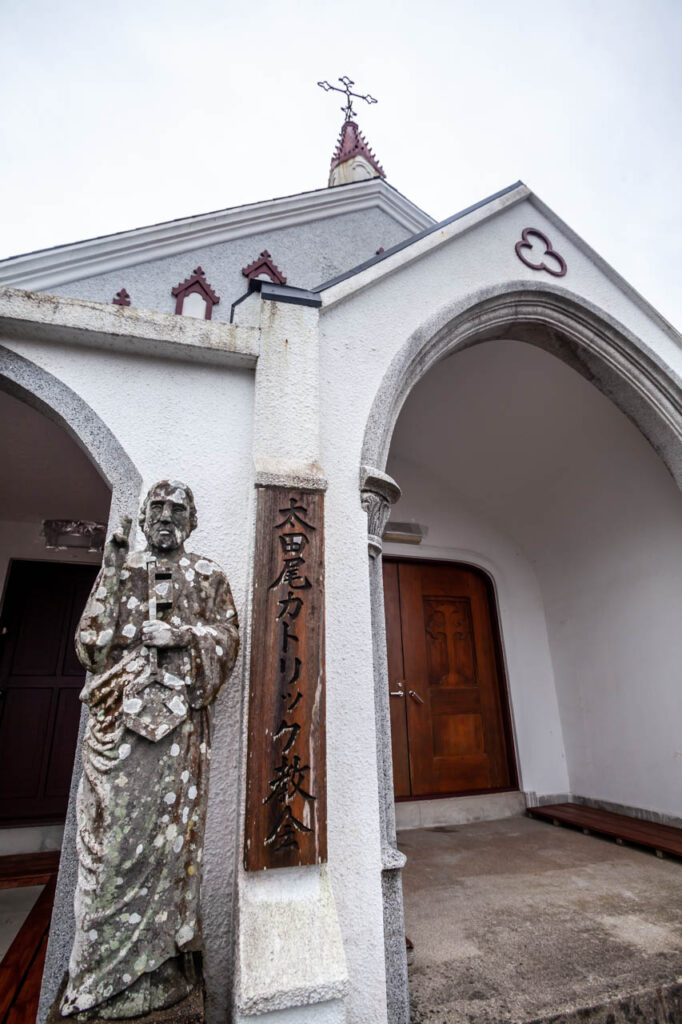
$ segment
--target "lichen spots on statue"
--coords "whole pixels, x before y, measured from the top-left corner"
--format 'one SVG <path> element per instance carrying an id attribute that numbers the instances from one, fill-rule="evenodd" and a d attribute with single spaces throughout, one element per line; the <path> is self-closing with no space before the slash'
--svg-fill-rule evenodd
<path id="1" fill-rule="evenodd" d="M 236 613 L 227 578 L 214 561 L 184 551 L 184 542 L 198 522 L 191 488 L 177 481 L 162 481 L 151 489 L 142 506 L 139 519 L 148 544 L 146 551 L 128 552 L 129 519 L 106 544 L 102 568 L 75 635 L 79 658 L 91 673 L 80 696 L 90 709 L 83 745 L 83 772 L 77 800 L 79 877 L 75 901 L 76 934 L 59 1014 L 79 1020 L 132 1018 L 179 1003 L 200 986 L 201 923 L 199 897 L 210 753 L 210 706 L 224 684 L 236 658 L 239 640 Z"/>

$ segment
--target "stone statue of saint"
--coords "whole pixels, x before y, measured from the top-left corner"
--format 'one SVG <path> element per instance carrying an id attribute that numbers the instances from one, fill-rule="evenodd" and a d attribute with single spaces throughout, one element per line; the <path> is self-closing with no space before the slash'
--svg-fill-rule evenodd
<path id="1" fill-rule="evenodd" d="M 210 707 L 226 680 L 238 654 L 238 623 L 229 585 L 223 571 L 209 559 L 184 551 L 184 542 L 198 522 L 191 488 L 179 482 L 163 481 L 152 487 L 143 504 L 139 520 L 149 545 L 145 551 L 128 553 L 129 518 L 107 543 L 101 569 L 75 635 L 79 661 L 91 674 L 80 697 L 90 710 L 83 746 L 83 772 L 77 799 L 79 876 L 75 900 L 76 933 L 59 1014 L 74 1020 L 127 1019 L 172 1006 L 201 989 L 201 923 L 199 899 L 210 758 Z"/>

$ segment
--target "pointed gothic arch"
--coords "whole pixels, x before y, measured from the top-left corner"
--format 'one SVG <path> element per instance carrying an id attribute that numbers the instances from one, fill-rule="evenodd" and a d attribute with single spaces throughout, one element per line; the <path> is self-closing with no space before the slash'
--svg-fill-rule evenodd
<path id="1" fill-rule="evenodd" d="M 110 522 L 117 525 L 121 514 L 135 514 L 142 485 L 142 478 L 134 464 L 109 428 L 83 399 L 64 383 L 43 368 L 4 346 L 0 346 L 0 389 L 31 406 L 64 429 L 85 453 L 112 490 Z"/>
<path id="2" fill-rule="evenodd" d="M 392 1024 L 408 1024 L 409 1010 L 401 873 L 405 858 L 397 849 L 396 840 L 383 585 L 381 566 L 381 537 L 391 506 L 400 496 L 400 487 L 384 471 L 397 418 L 411 390 L 438 361 L 482 342 L 509 338 L 539 347 L 568 364 L 596 387 L 630 419 L 656 451 L 682 491 L 682 380 L 638 337 L 594 304 L 559 286 L 519 281 L 483 290 L 442 309 L 408 338 L 390 363 L 374 399 L 365 430 L 360 467 L 361 500 L 368 517 L 368 542 L 373 644 L 374 684 L 382 858 L 382 884 L 388 1021 Z M 674 334 L 663 321 L 664 330 Z"/>
<path id="3" fill-rule="evenodd" d="M 384 470 L 393 430 L 403 403 L 418 380 L 439 360 L 478 343 L 501 338 L 526 342 L 555 355 L 585 377 L 621 409 L 654 447 L 682 490 L 682 381 L 645 343 L 607 313 L 569 290 L 549 283 L 540 288 L 533 282 L 520 281 L 485 290 L 445 308 L 415 331 L 394 358 L 383 379 L 370 411 L 362 451 L 362 466 Z"/>

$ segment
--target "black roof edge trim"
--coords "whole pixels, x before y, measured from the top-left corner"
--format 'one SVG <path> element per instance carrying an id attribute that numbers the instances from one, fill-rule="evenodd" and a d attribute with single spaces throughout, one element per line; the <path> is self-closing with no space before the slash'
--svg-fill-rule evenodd
<path id="1" fill-rule="evenodd" d="M 232 324 L 234 318 L 235 308 L 240 304 L 246 299 L 247 299 L 254 289 L 253 290 L 250 286 L 245 293 L 244 293 L 232 303 L 231 307 L 229 323 Z"/>
<path id="2" fill-rule="evenodd" d="M 321 297 L 314 292 L 304 289 L 262 281 L 259 289 L 263 300 L 301 305 L 319 308 L 322 303 Z"/>
<path id="3" fill-rule="evenodd" d="M 494 201 L 524 185 L 523 181 L 519 180 L 513 184 L 451 216 L 420 232 L 411 236 L 382 253 L 371 258 L 344 273 L 317 286 L 313 291 L 318 294 L 350 278 L 433 233 Z"/>

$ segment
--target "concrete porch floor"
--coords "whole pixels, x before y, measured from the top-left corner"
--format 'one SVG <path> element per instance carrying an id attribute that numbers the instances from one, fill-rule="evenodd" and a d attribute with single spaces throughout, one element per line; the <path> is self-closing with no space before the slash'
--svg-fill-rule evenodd
<path id="1" fill-rule="evenodd" d="M 504 820 L 399 832 L 398 846 L 409 858 L 403 873 L 406 930 L 415 947 L 414 965 L 409 968 L 412 1024 L 517 1024 L 528 1022 L 611 1024 L 622 1021 L 644 1024 L 677 1024 L 682 1021 L 682 863 L 578 832 L 516 816 Z"/>

